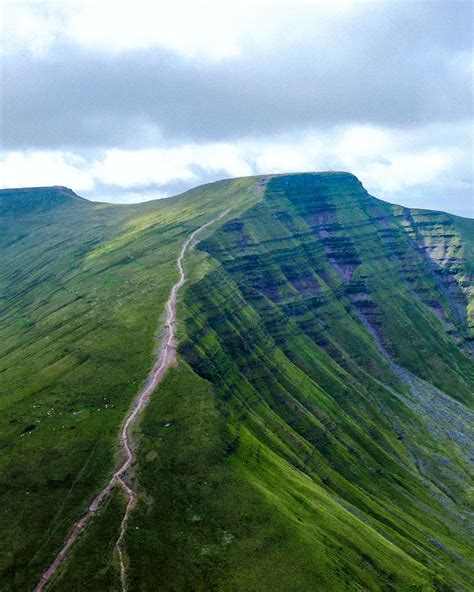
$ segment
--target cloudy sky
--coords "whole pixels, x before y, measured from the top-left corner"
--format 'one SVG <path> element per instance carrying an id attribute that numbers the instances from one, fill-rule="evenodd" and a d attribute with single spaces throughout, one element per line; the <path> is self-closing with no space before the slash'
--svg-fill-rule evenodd
<path id="1" fill-rule="evenodd" d="M 0 187 L 66 185 L 87 198 L 128 203 L 172 195 L 199 184 L 221 178 L 266 173 L 317 170 L 347 170 L 356 174 L 372 194 L 405 205 L 441 209 L 473 216 L 472 2 L 457 0 L 277 1 L 101 0 L 1 0 Z"/>

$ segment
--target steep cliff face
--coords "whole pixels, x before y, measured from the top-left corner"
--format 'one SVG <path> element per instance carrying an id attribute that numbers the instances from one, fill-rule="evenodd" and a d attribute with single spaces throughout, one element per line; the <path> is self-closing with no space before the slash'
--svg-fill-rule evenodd
<path id="1" fill-rule="evenodd" d="M 187 336 L 181 351 L 196 373 L 213 385 L 231 437 L 232 457 L 243 477 L 252 483 L 276 514 L 290 515 L 301 544 L 313 549 L 313 564 L 293 556 L 297 570 L 309 572 L 302 589 L 309 589 L 315 577 L 323 590 L 353 582 L 355 589 L 407 589 L 412 584 L 444 589 L 467 589 L 468 563 L 464 559 L 469 539 L 467 527 L 470 423 L 474 374 L 469 352 L 468 288 L 472 282 L 463 241 L 450 215 L 413 211 L 387 204 L 369 196 L 355 177 L 341 173 L 277 176 L 267 182 L 264 199 L 199 245 L 213 259 L 212 269 L 186 292 Z M 326 512 L 344 525 L 339 532 L 322 517 Z M 281 553 L 291 553 L 282 542 Z"/>
<path id="2" fill-rule="evenodd" d="M 461 326 L 468 324 L 467 339 L 472 342 L 474 335 L 474 319 L 472 311 L 472 241 L 472 230 L 466 220 L 438 212 L 402 209 L 394 207 L 394 211 L 402 218 L 402 225 L 411 237 L 420 253 L 427 262 L 437 277 L 438 290 L 445 295 L 447 302 L 451 304 L 451 309 L 461 322 Z M 424 302 L 443 318 L 442 308 L 435 297 L 430 298 L 428 290 L 424 290 L 425 294 Z"/>

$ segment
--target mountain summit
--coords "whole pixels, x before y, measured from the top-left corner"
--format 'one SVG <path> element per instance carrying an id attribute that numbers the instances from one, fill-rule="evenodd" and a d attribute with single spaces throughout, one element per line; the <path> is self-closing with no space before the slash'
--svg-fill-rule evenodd
<path id="1" fill-rule="evenodd" d="M 472 357 L 473 319 L 474 220 L 393 205 L 370 196 L 356 177 L 348 173 L 324 172 L 243 178 L 208 184 L 172 198 L 130 206 L 100 205 L 84 201 L 66 188 L 0 191 L 1 214 L 0 305 L 1 446 L 0 529 L 4 534 L 0 556 L 0 589 L 32 590 L 56 559 L 89 506 L 94 514 L 48 582 L 49 590 L 120 590 L 119 558 L 130 590 L 300 592 L 351 590 L 431 592 L 468 591 L 473 577 L 470 521 L 474 368 Z M 177 344 L 177 358 L 147 402 L 132 434 L 135 462 L 120 488 L 113 486 L 101 506 L 93 502 L 123 462 L 118 445 L 122 424 L 158 366 L 157 339 L 175 333 L 161 324 L 177 283 Z M 127 483 L 137 495 L 122 531 Z M 87 205 L 87 217 L 81 207 L 58 207 L 70 203 Z"/>
<path id="2" fill-rule="evenodd" d="M 69 188 L 61 186 L 54 186 L 52 187 L 41 187 L 14 189 L 6 189 L 0 190 L 0 215 L 12 214 L 16 215 L 33 211 L 37 212 L 46 211 L 62 205 L 67 205 L 80 203 L 85 204 L 89 201 L 79 196 Z"/>

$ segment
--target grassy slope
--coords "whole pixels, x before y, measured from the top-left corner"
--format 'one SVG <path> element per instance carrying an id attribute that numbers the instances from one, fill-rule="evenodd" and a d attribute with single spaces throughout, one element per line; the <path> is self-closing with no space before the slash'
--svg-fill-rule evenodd
<path id="1" fill-rule="evenodd" d="M 21 590 L 31 587 L 88 501 L 111 472 L 119 424 L 151 365 L 154 338 L 168 293 L 177 276 L 176 259 L 182 243 L 192 230 L 224 209 L 222 200 L 240 205 L 256 197 L 251 179 L 201 187 L 178 198 L 136 206 L 122 207 L 93 204 L 59 191 L 46 193 L 39 191 L 17 194 L 15 212 L 8 206 L 13 196 L 1 194 L 0 240 L 2 252 L 0 278 L 0 369 L 1 375 L 0 414 L 0 507 L 0 531 L 9 535 L 2 538 L 0 553 L 0 589 Z"/>
<path id="2" fill-rule="evenodd" d="M 131 590 L 445 590 L 466 588 L 468 539 L 462 520 L 467 504 L 467 464 L 456 441 L 436 438 L 420 411 L 406 404 L 409 388 L 385 359 L 362 321 L 371 324 L 390 352 L 412 371 L 467 404 L 473 369 L 461 349 L 467 341 L 466 319 L 452 309 L 453 300 L 462 301 L 452 282 L 444 287 L 412 235 L 420 230 L 407 213 L 367 197 L 339 176 L 327 178 L 323 192 L 304 176 L 271 180 L 265 198 L 212 235 L 187 262 L 193 280 L 181 306 L 183 359 L 158 390 L 142 424 L 137 478 L 143 493 L 129 529 Z M 24 269 L 33 251 L 39 277 L 7 275 L 10 293 L 4 305 L 9 320 L 0 326 L 14 347 L 1 363 L 10 382 L 2 398 L 10 434 L 0 427 L 7 459 L 19 458 L 24 464 L 5 482 L 3 526 L 12 532 L 2 585 L 7 589 L 24 589 L 60 542 L 76 514 L 110 469 L 118 423 L 150 363 L 153 338 L 168 288 L 175 276 L 172 264 L 185 230 L 175 224 L 188 220 L 188 231 L 199 223 L 193 218 L 201 211 L 210 216 L 230 198 L 250 205 L 258 200 L 246 180 L 200 188 L 187 197 L 133 209 L 87 205 L 87 214 L 57 209 L 45 228 L 36 217 L 22 222 L 32 224 L 25 245 L 12 245 L 9 270 Z M 119 589 L 113 547 L 121 506 L 117 495 L 84 536 L 53 589 L 88 590 Z M 53 291 L 57 271 L 69 270 L 60 285 L 84 296 L 68 304 L 56 324 L 62 290 Z M 61 439 L 52 449 L 47 421 Z M 26 545 L 20 531 L 30 525 L 31 536 Z M 107 409 L 95 410 L 104 395 L 109 396 Z M 31 344 L 15 349 L 35 329 Z M 37 427 L 27 436 L 19 433 L 34 422 Z M 39 250 L 45 239 L 58 246 Z M 41 550 L 26 566 L 32 548 Z M 52 259 L 38 266 L 38 255 Z M 49 467 L 39 475 L 35 463 Z M 100 227 L 102 244 L 93 243 Z M 14 517 L 16 507 L 29 511 Z"/>

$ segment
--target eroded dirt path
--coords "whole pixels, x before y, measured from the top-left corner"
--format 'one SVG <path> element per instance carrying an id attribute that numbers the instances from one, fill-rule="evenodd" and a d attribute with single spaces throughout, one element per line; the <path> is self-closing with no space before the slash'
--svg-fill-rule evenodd
<path id="1" fill-rule="evenodd" d="M 115 485 L 119 485 L 123 490 L 127 498 L 127 504 L 116 545 L 120 563 L 122 590 L 126 592 L 126 562 L 124 544 L 124 539 L 130 515 L 137 501 L 137 494 L 132 485 L 125 478 L 127 472 L 136 459 L 136 451 L 132 436 L 133 428 L 141 414 L 148 404 L 152 394 L 163 378 L 167 370 L 176 360 L 176 309 L 178 293 L 186 280 L 183 262 L 187 251 L 195 244 L 197 236 L 208 227 L 222 218 L 233 209 L 229 208 L 218 216 L 195 230 L 183 244 L 177 260 L 177 265 L 179 272 L 179 279 L 173 286 L 166 304 L 166 316 L 164 336 L 154 366 L 144 387 L 137 395 L 130 410 L 125 418 L 120 433 L 120 445 L 123 450 L 125 458 L 113 474 L 110 480 L 94 499 L 83 516 L 74 526 L 68 538 L 50 566 L 45 571 L 36 587 L 34 592 L 42 592 L 51 580 L 66 557 L 71 547 L 85 527 L 98 510 L 101 504 L 110 494 Z"/>

